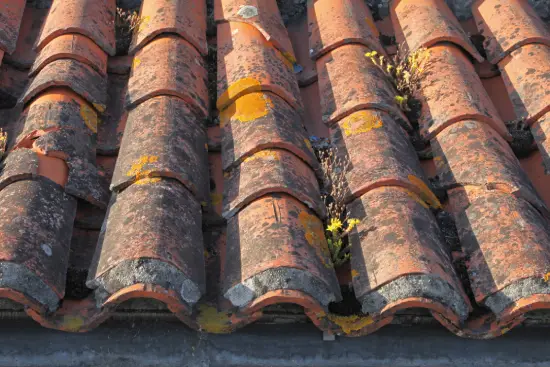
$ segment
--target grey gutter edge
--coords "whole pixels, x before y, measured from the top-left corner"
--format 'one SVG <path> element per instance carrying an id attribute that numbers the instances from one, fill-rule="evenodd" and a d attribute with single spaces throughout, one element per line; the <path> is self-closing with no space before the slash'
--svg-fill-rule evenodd
<path id="1" fill-rule="evenodd" d="M 153 366 L 234 367 L 299 367 L 303 366 L 328 367 L 353 366 L 517 366 L 550 366 L 550 349 L 548 345 L 548 329 L 540 327 L 518 328 L 499 338 L 491 340 L 469 340 L 456 337 L 442 327 L 421 325 L 406 327 L 395 325 L 387 326 L 370 336 L 358 338 L 337 337 L 335 341 L 322 341 L 322 334 L 311 324 L 291 325 L 251 325 L 231 335 L 218 335 L 198 333 L 190 330 L 180 323 L 163 321 L 134 322 L 110 321 L 90 332 L 81 334 L 71 334 L 45 329 L 27 320 L 4 320 L 0 329 L 0 366 L 18 367 L 55 366 L 149 367 Z"/>

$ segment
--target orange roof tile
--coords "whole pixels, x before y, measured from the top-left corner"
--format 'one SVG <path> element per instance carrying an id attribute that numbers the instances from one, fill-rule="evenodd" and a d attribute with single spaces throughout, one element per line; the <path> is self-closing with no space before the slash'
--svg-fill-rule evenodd
<path id="1" fill-rule="evenodd" d="M 547 73 L 550 69 L 548 29 L 526 1 L 478 0 L 472 6 L 474 20 L 460 23 L 443 0 L 394 0 L 390 8 L 391 17 L 376 20 L 362 0 L 311 1 L 306 13 L 285 26 L 276 0 L 217 0 L 207 36 L 207 2 L 143 0 L 128 52 L 117 46 L 115 0 L 54 0 L 50 9 L 38 9 L 33 2 L 15 1 L 0 6 L 0 125 L 8 134 L 0 174 L 0 295 L 25 306 L 25 312 L 43 326 L 71 332 L 90 330 L 109 318 L 121 303 L 137 298 L 158 300 L 188 327 L 209 332 L 226 333 L 261 319 L 267 307 L 296 303 L 316 326 L 327 333 L 355 336 L 372 333 L 398 318 L 403 310 L 423 308 L 455 335 L 473 338 L 493 338 L 522 323 L 530 310 L 550 308 L 550 212 L 550 157 Z M 409 52 L 427 47 L 428 58 L 409 104 L 400 104 L 392 70 L 382 70 L 364 54 L 374 49 L 387 63 L 396 60 L 401 42 Z M 332 151 L 332 174 L 351 222 L 335 216 L 320 156 Z M 337 220 L 357 225 L 344 237 L 340 255 L 350 253 L 351 262 L 339 267 L 331 253 L 338 241 L 327 227 L 338 227 Z"/>

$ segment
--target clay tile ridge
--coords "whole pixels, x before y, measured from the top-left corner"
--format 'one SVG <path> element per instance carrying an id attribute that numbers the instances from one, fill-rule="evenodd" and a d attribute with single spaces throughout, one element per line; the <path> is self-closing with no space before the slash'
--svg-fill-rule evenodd
<path id="1" fill-rule="evenodd" d="M 394 0 L 391 4 L 391 16 L 396 36 L 397 45 L 404 45 L 409 52 L 413 52 L 422 47 L 428 48 L 443 42 L 450 42 L 459 46 L 477 61 L 482 62 L 484 59 L 477 50 L 444 0 Z"/>
<path id="2" fill-rule="evenodd" d="M 253 26 L 262 34 L 266 41 L 270 43 L 284 55 L 292 65 L 297 62 L 287 30 L 282 21 L 276 0 L 214 0 L 214 15 L 216 23 L 227 22 L 242 22 Z"/>
<path id="3" fill-rule="evenodd" d="M 484 37 L 484 47 L 486 51 L 488 60 L 495 65 L 511 52 L 518 48 L 528 44 L 542 44 L 550 46 L 550 32 L 546 26 L 527 1 L 517 0 L 478 0 L 472 5 L 473 13 L 477 26 L 480 32 Z"/>

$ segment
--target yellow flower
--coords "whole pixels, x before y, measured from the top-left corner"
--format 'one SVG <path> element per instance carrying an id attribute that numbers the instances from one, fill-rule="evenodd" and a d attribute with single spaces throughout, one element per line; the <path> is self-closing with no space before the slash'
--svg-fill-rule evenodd
<path id="1" fill-rule="evenodd" d="M 334 233 L 338 232 L 342 227 L 342 223 L 339 219 L 335 218 L 331 218 L 330 223 L 327 227 L 327 231 Z"/>
<path id="2" fill-rule="evenodd" d="M 368 57 L 372 57 L 377 55 L 377 52 L 376 51 L 373 51 L 365 53 L 365 56 Z"/>
<path id="3" fill-rule="evenodd" d="M 360 222 L 360 220 L 355 218 L 350 218 L 352 219 L 348 219 L 348 226 L 346 230 L 346 231 L 350 231 L 357 226 Z"/>

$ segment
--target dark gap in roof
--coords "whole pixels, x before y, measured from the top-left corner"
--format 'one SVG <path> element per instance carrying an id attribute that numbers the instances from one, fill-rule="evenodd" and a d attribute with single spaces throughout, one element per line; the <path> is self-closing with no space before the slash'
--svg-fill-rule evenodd
<path id="1" fill-rule="evenodd" d="M 537 150 L 537 147 L 534 138 L 530 129 L 523 119 L 505 122 L 505 124 L 513 139 L 510 143 L 510 145 L 515 155 L 519 158 L 524 158 L 529 156 L 533 152 Z"/>
<path id="2" fill-rule="evenodd" d="M 116 55 L 119 56 L 127 55 L 129 50 L 133 35 L 133 32 L 139 27 L 140 21 L 140 11 L 139 7 L 119 7 L 117 1 L 117 7 L 115 23 L 116 41 Z"/>
<path id="3" fill-rule="evenodd" d="M 83 299 L 91 294 L 92 290 L 88 288 L 85 284 L 88 274 L 88 270 L 84 269 L 72 268 L 70 267 L 67 272 L 66 285 L 65 287 L 66 291 L 64 299 Z"/>
<path id="4" fill-rule="evenodd" d="M 346 285 L 341 285 L 341 291 L 343 299 L 339 302 L 333 302 L 329 304 L 329 311 L 334 314 L 346 316 L 362 314 L 362 307 L 359 301 L 356 299 L 353 287 Z"/>
<path id="5" fill-rule="evenodd" d="M 53 0 L 27 0 L 26 5 L 27 6 L 31 8 L 42 9 L 49 9 L 51 6 L 53 2 Z"/>
<path id="6" fill-rule="evenodd" d="M 283 21 L 285 25 L 289 24 L 294 20 L 306 14 L 307 6 L 307 0 L 277 0 L 277 4 Z"/>

